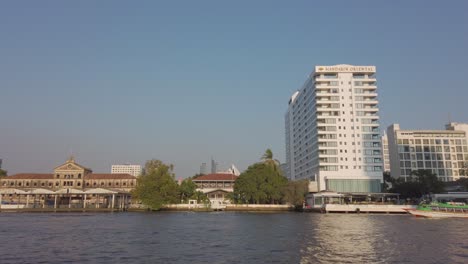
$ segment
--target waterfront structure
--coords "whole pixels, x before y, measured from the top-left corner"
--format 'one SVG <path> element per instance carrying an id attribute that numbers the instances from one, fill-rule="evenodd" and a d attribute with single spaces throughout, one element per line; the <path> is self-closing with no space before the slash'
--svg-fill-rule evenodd
<path id="1" fill-rule="evenodd" d="M 390 157 L 388 143 L 388 138 L 385 132 L 384 134 L 381 138 L 381 143 L 382 149 L 381 149 L 383 160 L 383 168 L 384 172 L 390 173 L 391 172 L 390 163 Z"/>
<path id="2" fill-rule="evenodd" d="M 134 165 L 128 164 L 124 164 L 122 165 L 112 165 L 111 168 L 111 173 L 114 174 L 129 174 L 135 176 L 140 176 L 142 172 L 142 168 L 141 165 Z"/>
<path id="3" fill-rule="evenodd" d="M 7 195 L 7 199 L 2 200 L 17 204 L 21 201 L 21 196 L 27 196 L 26 203 L 23 207 L 28 205 L 28 201 L 29 195 L 33 195 L 35 200 L 36 198 L 43 203 L 40 207 L 45 208 L 47 204 L 51 205 L 55 208 L 65 205 L 66 207 L 71 208 L 78 205 L 84 207 L 94 206 L 94 208 L 113 208 L 118 204 L 123 205 L 123 200 L 127 205 L 130 197 L 130 192 L 136 185 L 136 177 L 128 174 L 101 174 L 93 173 L 91 169 L 85 167 L 75 162 L 74 158 L 72 157 L 63 164 L 55 168 L 52 173 L 48 174 L 34 173 L 21 173 L 5 177 L 0 180 L 0 200 L 2 195 Z M 118 200 L 116 204 L 116 196 Z M 5 208 L 2 204 L 1 208 Z"/>
<path id="4" fill-rule="evenodd" d="M 376 66 L 335 65 L 333 66 L 316 66 L 301 89 L 293 94 L 289 101 L 285 121 L 287 174 L 291 180 L 302 179 L 307 179 L 311 180 L 310 191 L 330 190 L 340 192 L 380 192 L 381 188 L 383 167 L 380 136 L 376 76 Z"/>
<path id="5" fill-rule="evenodd" d="M 466 132 L 462 130 L 401 130 L 399 124 L 393 124 L 387 128 L 387 132 L 390 154 L 391 176 L 397 178 L 401 177 L 406 178 L 410 177 L 412 171 L 423 169 L 430 170 L 435 174 L 443 181 L 454 181 L 462 177 L 467 177 L 468 150 Z"/>
<path id="6" fill-rule="evenodd" d="M 216 173 L 214 174 L 202 175 L 191 180 L 197 185 L 197 190 L 202 192 L 207 195 L 212 205 L 216 205 L 230 203 L 230 199 L 226 196 L 234 191 L 234 184 L 238 176 L 230 173 Z"/>

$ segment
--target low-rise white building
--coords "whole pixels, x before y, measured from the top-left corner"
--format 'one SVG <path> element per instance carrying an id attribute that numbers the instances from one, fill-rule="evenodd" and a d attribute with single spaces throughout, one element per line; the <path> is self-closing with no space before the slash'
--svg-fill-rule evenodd
<path id="1" fill-rule="evenodd" d="M 128 164 L 124 164 L 122 165 L 112 165 L 111 169 L 111 173 L 114 174 L 120 174 L 124 173 L 129 174 L 135 176 L 140 176 L 142 172 L 142 168 L 141 165 L 134 165 Z"/>

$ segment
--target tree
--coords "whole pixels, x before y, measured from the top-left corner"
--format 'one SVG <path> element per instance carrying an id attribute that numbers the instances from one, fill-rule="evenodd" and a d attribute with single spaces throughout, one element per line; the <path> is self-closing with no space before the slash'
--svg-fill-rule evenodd
<path id="1" fill-rule="evenodd" d="M 8 176 L 7 175 L 7 171 L 2 169 L 0 169 L 0 178 Z"/>
<path id="2" fill-rule="evenodd" d="M 272 168 L 276 171 L 280 171 L 279 164 L 280 164 L 278 160 L 273 158 L 273 151 L 272 153 L 271 149 L 267 149 L 263 155 L 262 158 L 262 162 L 267 165 L 272 166 Z"/>
<path id="3" fill-rule="evenodd" d="M 462 191 L 468 191 L 468 178 L 461 178 L 457 180 L 456 183 L 461 186 L 464 190 Z"/>
<path id="4" fill-rule="evenodd" d="M 283 193 L 284 195 L 282 200 L 293 205 L 297 208 L 301 208 L 303 204 L 305 197 L 308 193 L 308 189 L 309 181 L 307 180 L 300 180 L 296 181 L 289 181 L 285 187 Z"/>
<path id="5" fill-rule="evenodd" d="M 425 194 L 435 193 L 439 193 L 444 191 L 444 183 L 438 179 L 437 175 L 431 172 L 433 171 L 430 170 L 418 170 L 410 172 L 412 177 L 416 177 L 416 181 L 420 184 L 422 193 Z"/>
<path id="6" fill-rule="evenodd" d="M 248 169 L 239 176 L 235 182 L 233 195 L 232 196 L 235 203 L 254 203 L 258 204 L 263 203 L 273 204 L 280 203 L 283 197 L 283 190 L 287 183 L 287 179 L 283 176 L 281 170 L 277 167 L 278 163 L 275 159 L 274 161 L 272 152 L 268 149 L 262 157 L 263 162 L 254 164 L 248 167 Z"/>
<path id="7" fill-rule="evenodd" d="M 424 195 L 427 195 L 431 193 L 439 193 L 444 191 L 444 186 L 443 182 L 439 180 L 437 176 L 430 170 L 415 170 L 417 171 L 412 171 L 410 176 L 405 182 L 405 178 L 400 178 L 393 181 L 393 186 L 391 189 L 392 192 L 400 193 L 403 198 L 420 198 Z"/>
<path id="8" fill-rule="evenodd" d="M 175 180 L 175 176 L 173 172 L 173 165 L 168 165 L 158 160 L 150 160 L 145 165 L 144 173 L 137 179 L 137 185 L 131 194 L 138 200 L 139 200 L 151 210 L 159 210 L 163 205 L 178 202 L 179 194 L 178 185 Z"/>
<path id="9" fill-rule="evenodd" d="M 197 185 L 193 182 L 191 178 L 190 178 L 183 180 L 179 187 L 179 191 L 180 199 L 181 202 L 187 203 L 189 199 L 193 199 L 195 195 L 197 187 Z"/>
<path id="10" fill-rule="evenodd" d="M 390 172 L 386 171 L 383 174 L 383 184 L 382 188 L 383 192 L 386 192 L 390 190 L 389 184 L 393 184 L 394 180 L 395 179 L 391 177 Z"/>

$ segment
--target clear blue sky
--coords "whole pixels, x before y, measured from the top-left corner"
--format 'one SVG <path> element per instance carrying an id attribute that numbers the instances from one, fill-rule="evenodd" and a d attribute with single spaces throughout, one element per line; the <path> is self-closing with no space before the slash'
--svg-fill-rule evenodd
<path id="1" fill-rule="evenodd" d="M 398 122 L 404 128 L 442 128 L 450 116 L 455 121 L 468 122 L 468 51 L 468 1 L 146 1 L 1 1 L 0 7 L 0 158 L 4 158 L 4 168 L 12 172 L 50 172 L 73 152 L 78 162 L 91 168 L 96 172 L 109 172 L 111 164 L 128 162 L 143 164 L 146 160 L 154 158 L 175 164 L 177 177 L 188 177 L 197 172 L 202 161 L 209 163 L 211 155 L 223 165 L 234 163 L 242 170 L 259 159 L 266 148 L 271 148 L 280 160 L 284 162 L 284 115 L 290 95 L 301 86 L 315 65 L 351 64 L 377 66 L 382 125 Z"/>

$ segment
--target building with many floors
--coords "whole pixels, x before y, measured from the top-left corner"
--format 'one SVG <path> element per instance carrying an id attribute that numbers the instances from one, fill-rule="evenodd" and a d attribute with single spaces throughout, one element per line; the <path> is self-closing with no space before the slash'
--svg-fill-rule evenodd
<path id="1" fill-rule="evenodd" d="M 393 124 L 387 128 L 387 132 L 390 154 L 391 176 L 397 178 L 401 177 L 406 178 L 410 177 L 412 171 L 423 169 L 431 170 L 435 174 L 443 181 L 454 181 L 462 177 L 467 177 L 468 159 L 467 132 L 461 129 L 467 125 L 451 123 L 447 126 L 448 130 L 402 130 L 398 124 Z"/>
<path id="2" fill-rule="evenodd" d="M 302 88 L 294 93 L 289 100 L 285 121 L 287 175 L 293 180 L 298 179 L 310 179 L 312 187 L 315 191 L 330 190 L 341 192 L 379 192 L 381 188 L 383 167 L 381 141 L 379 126 L 378 102 L 376 80 L 376 66 L 335 65 L 333 66 L 316 66 L 315 71 L 311 73 Z"/>
<path id="3" fill-rule="evenodd" d="M 129 174 L 135 176 L 140 176 L 142 172 L 142 168 L 141 165 L 134 165 L 128 164 L 124 164 L 122 165 L 112 165 L 111 168 L 111 173 L 114 174 Z"/>

